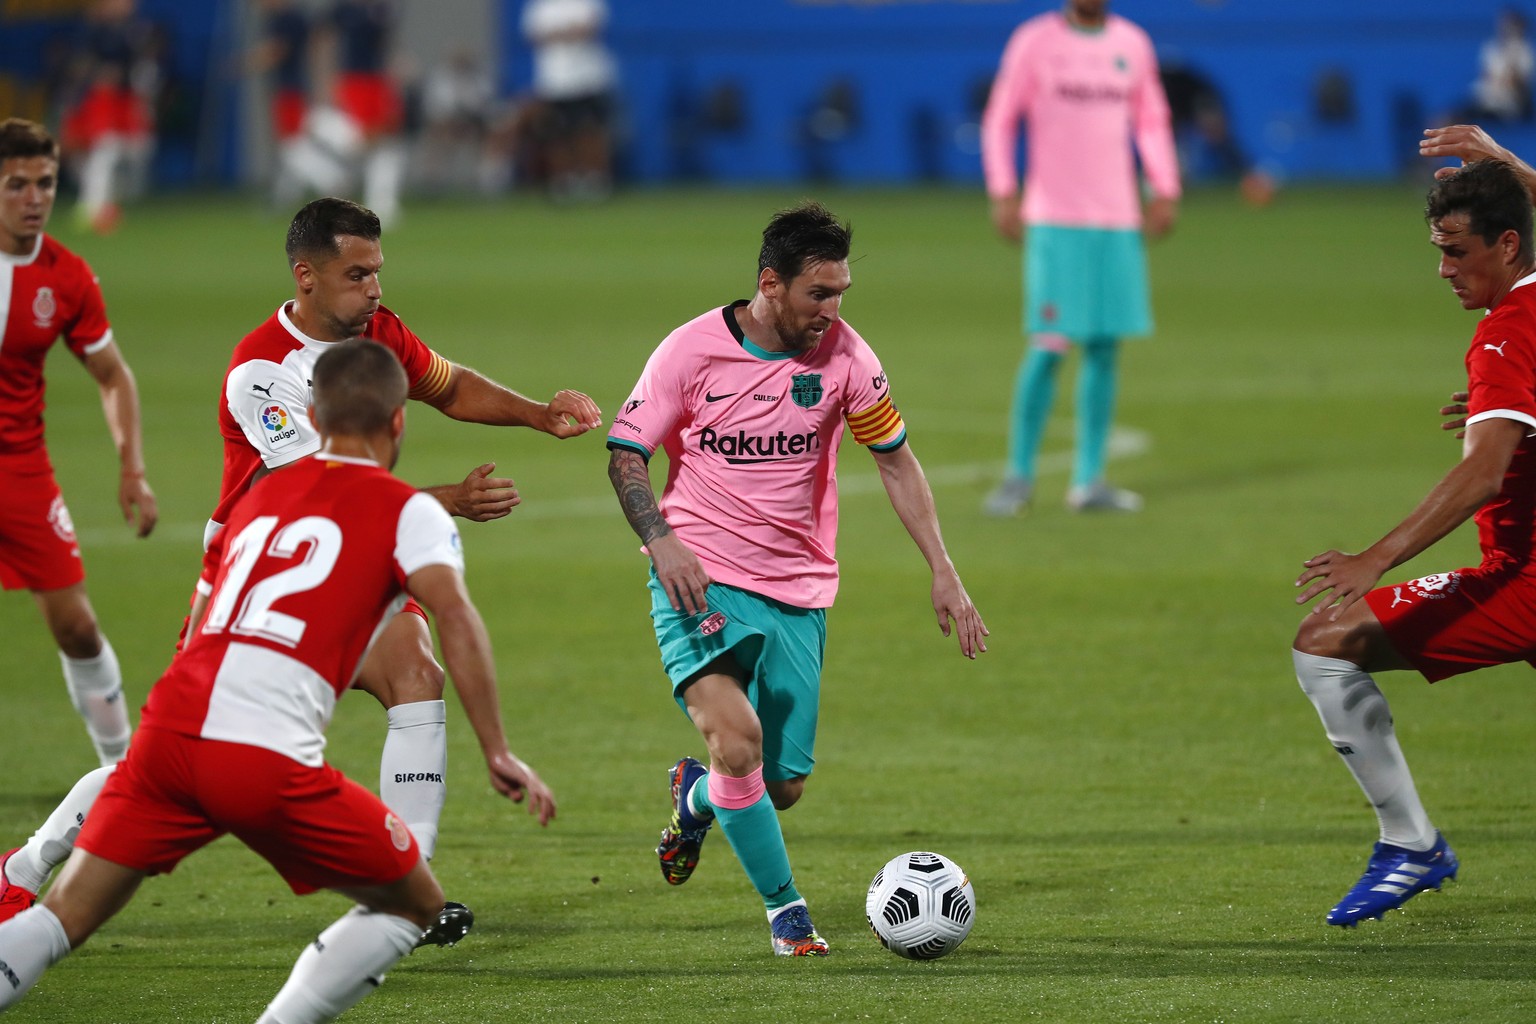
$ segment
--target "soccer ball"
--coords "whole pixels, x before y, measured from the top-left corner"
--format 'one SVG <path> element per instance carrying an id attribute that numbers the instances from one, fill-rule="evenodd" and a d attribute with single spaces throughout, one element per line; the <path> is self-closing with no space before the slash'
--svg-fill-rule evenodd
<path id="1" fill-rule="evenodd" d="M 886 948 L 904 958 L 925 960 L 939 958 L 955 950 L 969 934 L 974 920 L 975 906 L 973 890 L 965 871 L 948 858 L 933 852 L 909 852 L 893 858 L 876 873 L 866 895 L 866 917 L 875 935 Z"/>

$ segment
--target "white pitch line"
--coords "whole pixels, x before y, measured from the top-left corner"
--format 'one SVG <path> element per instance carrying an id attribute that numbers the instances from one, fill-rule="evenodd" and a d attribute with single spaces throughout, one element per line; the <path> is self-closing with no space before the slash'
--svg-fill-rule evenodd
<path id="1" fill-rule="evenodd" d="M 619 514 L 613 494 L 597 497 L 583 497 L 531 502 L 514 510 L 510 518 L 519 521 L 600 517 Z M 1001 467 L 997 460 L 983 463 L 925 466 L 925 474 L 932 487 L 975 486 L 1000 479 Z M 1114 461 L 1137 457 L 1151 450 L 1151 434 L 1135 428 L 1114 427 L 1107 448 L 1107 459 Z M 79 539 L 84 549 L 140 542 L 126 526 L 119 529 L 89 528 L 79 532 Z M 839 473 L 838 484 L 840 495 L 865 495 L 884 490 L 877 472 Z M 153 539 L 201 543 L 204 523 L 162 523 L 156 527 Z M 1036 464 L 1041 475 L 1068 472 L 1074 456 L 1070 451 L 1054 451 L 1040 456 Z"/>

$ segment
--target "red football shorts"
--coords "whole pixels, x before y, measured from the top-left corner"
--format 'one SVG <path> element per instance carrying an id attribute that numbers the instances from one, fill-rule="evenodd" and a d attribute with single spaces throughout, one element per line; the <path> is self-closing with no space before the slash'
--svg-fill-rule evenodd
<path id="1" fill-rule="evenodd" d="M 351 72 L 341 74 L 337 82 L 335 95 L 337 107 L 352 118 L 368 136 L 393 134 L 399 130 L 403 122 L 403 105 L 399 94 L 387 76 L 373 73 Z"/>
<path id="2" fill-rule="evenodd" d="M 1536 663 L 1536 567 L 1484 566 L 1441 573 L 1373 590 L 1364 597 L 1397 651 L 1431 682 L 1484 667 L 1521 661 Z"/>
<path id="3" fill-rule="evenodd" d="M 41 450 L 20 456 L 0 458 L 0 541 L 0 587 L 6 590 L 55 590 L 80 584 L 86 577 L 71 519 L 45 453 Z"/>
<path id="4" fill-rule="evenodd" d="M 271 100 L 270 113 L 274 137 L 278 141 L 287 141 L 301 134 L 307 107 L 307 97 L 303 90 L 283 89 L 275 92 Z"/>
<path id="5" fill-rule="evenodd" d="M 78 847 L 116 864 L 154 874 L 170 872 L 184 857 L 224 834 L 231 833 L 273 865 L 295 893 L 302 895 L 323 888 L 377 886 L 401 880 L 422 857 L 412 832 L 377 797 L 330 766 L 310 767 L 262 747 L 192 737 L 147 725 L 136 732 L 128 755 L 111 775 L 87 817 L 77 841 Z"/>
<path id="6" fill-rule="evenodd" d="M 78 106 L 65 117 L 62 133 L 66 144 L 71 147 L 88 148 L 105 135 L 114 134 L 135 137 L 149 136 L 152 124 L 150 108 L 143 98 L 132 90 L 97 84 L 88 90 Z"/>

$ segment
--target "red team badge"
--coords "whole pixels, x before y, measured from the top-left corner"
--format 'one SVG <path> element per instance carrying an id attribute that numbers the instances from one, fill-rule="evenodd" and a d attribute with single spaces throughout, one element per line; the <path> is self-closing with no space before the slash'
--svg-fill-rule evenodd
<path id="1" fill-rule="evenodd" d="M 72 544 L 77 540 L 70 514 L 64 502 L 62 495 L 56 495 L 51 503 L 47 516 L 48 521 L 57 536 L 64 541 Z"/>
<path id="2" fill-rule="evenodd" d="M 411 835 L 407 826 L 392 813 L 387 813 L 385 819 L 385 826 L 390 835 L 391 841 L 396 849 L 403 852 L 410 847 Z"/>
<path id="3" fill-rule="evenodd" d="M 1437 573 L 1408 582 L 1405 586 L 1413 595 L 1432 600 L 1439 600 L 1457 592 L 1460 587 L 1460 573 L 1455 572 Z"/>
<path id="4" fill-rule="evenodd" d="M 58 308 L 53 289 L 45 286 L 37 290 L 32 306 L 32 311 L 35 325 L 42 329 L 50 329 Z"/>

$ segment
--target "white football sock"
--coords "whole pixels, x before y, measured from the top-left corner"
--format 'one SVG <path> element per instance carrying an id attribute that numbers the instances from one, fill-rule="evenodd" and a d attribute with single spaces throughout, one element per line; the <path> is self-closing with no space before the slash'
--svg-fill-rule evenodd
<path id="1" fill-rule="evenodd" d="M 701 806 L 699 798 L 694 795 L 698 794 L 707 801 L 707 781 L 709 777 L 706 773 L 698 777 L 685 795 L 685 805 L 688 811 L 697 819 L 701 821 L 711 821 L 715 816 L 713 807 L 706 804 Z M 701 791 L 701 783 L 704 784 Z"/>
<path id="2" fill-rule="evenodd" d="M 400 211 L 400 197 L 407 164 L 407 153 L 403 146 L 394 142 L 384 142 L 376 145 L 365 161 L 363 175 L 364 202 L 380 219 L 381 223 L 387 228 L 396 225 Z"/>
<path id="3" fill-rule="evenodd" d="M 70 855 L 86 815 L 115 766 L 110 765 L 91 771 L 81 778 L 28 841 L 5 862 L 5 873 L 8 881 L 34 893 L 40 893 L 53 870 Z"/>
<path id="4" fill-rule="evenodd" d="M 334 1019 L 382 984 L 384 972 L 413 950 L 421 935 L 421 928 L 403 917 L 371 912 L 357 906 L 330 926 L 300 954 L 286 983 L 259 1018 L 256 1024 L 316 1024 Z"/>
<path id="5" fill-rule="evenodd" d="M 79 203 L 87 217 L 95 217 L 113 200 L 118 161 L 124 156 L 125 145 L 121 136 L 109 135 L 103 137 L 92 146 L 87 155 L 80 172 Z"/>
<path id="6" fill-rule="evenodd" d="M 1395 734 L 1389 706 L 1370 675 L 1351 662 L 1292 651 L 1298 681 L 1317 709 L 1327 736 L 1377 811 L 1383 842 L 1419 851 L 1431 849 L 1438 836 L 1420 800 Z"/>
<path id="7" fill-rule="evenodd" d="M 103 635 L 101 651 L 94 658 L 76 659 L 60 653 L 64 677 L 72 703 L 83 718 L 102 765 L 116 764 L 126 753 L 131 733 L 126 704 L 122 690 L 120 666 L 110 642 Z"/>
<path id="8" fill-rule="evenodd" d="M 63 927 L 52 911 L 41 905 L 36 905 L 0 925 L 0 1010 L 4 1010 L 19 1001 L 47 969 L 63 959 L 71 950 Z"/>
<path id="9" fill-rule="evenodd" d="M 430 859 L 434 853 L 440 819 L 446 797 L 445 781 L 447 765 L 446 705 L 443 699 L 402 704 L 388 709 L 389 727 L 381 757 L 379 790 L 382 801 L 411 829 L 425 858 Z"/>

